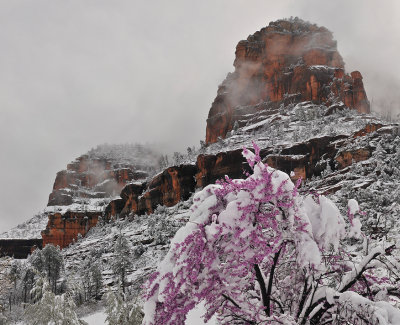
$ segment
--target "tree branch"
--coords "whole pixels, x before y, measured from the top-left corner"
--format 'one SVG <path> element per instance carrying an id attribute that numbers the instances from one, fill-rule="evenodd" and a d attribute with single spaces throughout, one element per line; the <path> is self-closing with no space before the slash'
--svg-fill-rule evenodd
<path id="1" fill-rule="evenodd" d="M 266 288 L 266 285 L 261 271 L 257 263 L 254 265 L 256 276 L 256 278 L 260 286 L 261 293 L 262 297 L 263 305 L 265 308 L 266 315 L 269 317 L 271 313 L 270 305 L 273 280 L 275 270 L 279 257 L 280 253 L 282 249 L 282 245 L 279 250 L 275 254 L 273 259 L 273 263 L 271 267 L 270 274 L 268 282 L 268 288 Z"/>
<path id="2" fill-rule="evenodd" d="M 305 278 L 304 285 L 301 299 L 299 304 L 298 311 L 296 317 L 296 319 L 298 319 L 304 306 L 306 299 L 309 293 L 309 289 L 307 288 L 307 284 L 308 280 L 306 276 Z"/>
<path id="3" fill-rule="evenodd" d="M 256 276 L 256 278 L 260 286 L 260 288 L 262 296 L 263 306 L 265 307 L 264 311 L 265 310 L 267 316 L 271 316 L 268 314 L 269 310 L 267 308 L 267 301 L 269 301 L 269 299 L 267 297 L 267 292 L 264 279 L 262 275 L 261 271 L 257 263 L 254 265 Z"/>
<path id="4" fill-rule="evenodd" d="M 284 309 L 281 303 L 277 300 L 273 298 L 270 299 L 270 300 L 278 305 L 279 309 L 280 309 L 282 314 L 284 313 Z"/>
<path id="5" fill-rule="evenodd" d="M 368 294 L 370 299 L 373 301 L 374 299 L 373 300 L 373 295 L 371 289 L 367 280 L 365 276 L 363 274 L 362 278 L 366 286 L 367 290 L 367 294 Z"/>
<path id="6" fill-rule="evenodd" d="M 222 294 L 222 295 L 225 299 L 229 301 L 236 307 L 240 309 L 241 309 L 239 305 L 231 298 L 228 296 L 224 294 Z"/>
<path id="7" fill-rule="evenodd" d="M 368 264 L 373 260 L 380 255 L 382 254 L 379 251 L 371 255 L 369 259 L 369 260 L 365 262 L 363 267 L 359 270 L 351 281 L 350 281 L 339 290 L 340 293 L 342 293 L 346 291 L 350 288 L 360 279 L 363 274 L 367 269 Z M 356 267 L 354 270 L 356 271 Z"/>
<path id="8" fill-rule="evenodd" d="M 368 264 L 379 256 L 382 255 L 382 251 L 376 251 L 375 253 L 371 253 L 366 260 L 362 263 L 363 265 L 357 273 L 356 268 L 354 269 L 356 273 L 354 277 L 338 290 L 339 293 L 343 293 L 349 289 L 362 277 L 364 272 L 368 269 Z M 325 298 L 321 301 L 325 301 L 322 306 L 312 317 L 310 321 L 311 324 L 319 324 L 319 320 L 322 318 L 323 314 L 333 306 L 333 304 L 328 303 Z M 317 302 L 310 306 L 305 315 L 307 318 L 311 314 L 312 310 L 321 304 Z M 390 255 L 391 253 L 396 247 L 395 245 L 391 245 L 383 251 L 385 255 Z"/>
<path id="9" fill-rule="evenodd" d="M 268 284 L 267 293 L 266 291 L 267 297 L 266 295 L 267 300 L 266 300 L 267 316 L 270 316 L 270 304 L 272 288 L 273 283 L 273 279 L 275 271 L 276 266 L 279 258 L 280 253 L 282 249 L 282 245 L 277 252 L 275 254 L 273 260 L 273 264 L 271 268 Z"/>

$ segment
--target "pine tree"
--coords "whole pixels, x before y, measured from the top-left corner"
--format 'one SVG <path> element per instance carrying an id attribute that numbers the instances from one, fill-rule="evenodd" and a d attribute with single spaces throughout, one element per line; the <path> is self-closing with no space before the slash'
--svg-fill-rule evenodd
<path id="1" fill-rule="evenodd" d="M 125 294 L 127 272 L 131 266 L 130 256 L 131 254 L 131 248 L 125 236 L 121 233 L 120 233 L 114 245 L 114 253 L 112 261 L 112 269 L 114 273 L 118 278 L 120 288 Z"/>
<path id="2" fill-rule="evenodd" d="M 79 319 L 76 313 L 76 306 L 69 292 L 58 296 L 54 294 L 52 286 L 47 279 L 39 277 L 34 289 L 36 294 L 40 292 L 40 297 L 35 304 L 28 305 L 25 311 L 25 320 L 27 324 L 34 325 L 47 325 L 51 324 L 64 325 L 83 325 L 87 323 Z"/>
<path id="3" fill-rule="evenodd" d="M 48 244 L 42 250 L 36 249 L 30 258 L 30 262 L 35 269 L 42 273 L 46 275 L 51 285 L 53 292 L 56 293 L 57 291 L 57 280 L 59 279 L 64 263 L 62 255 L 59 246 L 55 247 L 53 244 Z"/>
<path id="4" fill-rule="evenodd" d="M 94 262 L 91 266 L 89 270 L 91 277 L 92 286 L 93 286 L 92 292 L 93 296 L 95 299 L 99 299 L 102 286 L 102 275 L 101 268 L 98 262 Z"/>
<path id="5" fill-rule="evenodd" d="M 33 269 L 29 267 L 23 271 L 21 278 L 22 284 L 21 282 L 22 290 L 22 301 L 25 303 L 29 302 L 28 301 L 28 297 L 31 301 L 31 297 L 30 293 L 33 288 L 35 281 L 35 273 Z"/>

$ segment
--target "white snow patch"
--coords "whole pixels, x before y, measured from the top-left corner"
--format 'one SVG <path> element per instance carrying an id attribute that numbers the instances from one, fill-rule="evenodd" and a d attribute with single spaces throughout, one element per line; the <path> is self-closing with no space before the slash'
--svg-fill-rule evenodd
<path id="1" fill-rule="evenodd" d="M 106 324 L 106 319 L 107 315 L 105 314 L 105 310 L 102 310 L 84 317 L 82 319 L 90 325 L 97 325 Z"/>
<path id="2" fill-rule="evenodd" d="M 204 315 L 206 311 L 203 303 L 201 303 L 198 305 L 187 314 L 187 318 L 185 322 L 185 325 L 205 325 L 203 324 L 212 325 L 216 325 L 217 321 L 215 316 L 211 318 L 211 320 L 205 323 L 202 318 L 202 315 Z"/>

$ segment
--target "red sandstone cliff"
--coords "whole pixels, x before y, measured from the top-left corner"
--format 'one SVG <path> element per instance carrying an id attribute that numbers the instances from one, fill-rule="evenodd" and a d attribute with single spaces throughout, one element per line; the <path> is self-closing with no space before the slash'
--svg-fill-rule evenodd
<path id="1" fill-rule="evenodd" d="M 332 37 L 332 33 L 324 27 L 320 27 L 303 21 L 299 19 L 271 22 L 268 27 L 263 28 L 245 40 L 239 42 L 236 48 L 236 57 L 234 63 L 235 71 L 229 74 L 219 87 L 217 94 L 208 115 L 206 133 L 206 143 L 215 143 L 219 137 L 225 138 L 228 131 L 232 130 L 236 121 L 240 121 L 244 115 L 240 111 L 241 107 L 259 104 L 265 102 L 280 102 L 290 98 L 291 102 L 311 101 L 328 105 L 341 101 L 349 108 L 353 108 L 362 113 L 367 113 L 371 110 L 363 85 L 361 73 L 356 70 L 349 75 L 345 73 L 343 60 L 337 50 L 336 42 Z M 261 109 L 269 109 L 265 105 Z"/>
<path id="2" fill-rule="evenodd" d="M 111 201 L 105 211 L 105 218 L 110 218 L 117 215 L 124 217 L 130 214 L 136 214 L 140 215 L 152 213 L 158 205 L 172 206 L 183 200 L 187 199 L 197 188 L 202 188 L 228 176 L 232 178 L 243 178 L 249 167 L 242 155 L 242 149 L 235 149 L 213 154 L 199 154 L 195 165 L 182 165 L 168 168 L 154 177 L 147 183 L 135 183 L 129 184 L 121 191 L 121 198 Z M 329 161 L 333 171 L 339 172 L 355 162 L 363 161 L 370 158 L 375 148 L 368 145 L 369 139 L 378 139 L 386 132 L 392 132 L 397 126 L 389 126 L 381 133 L 382 123 L 371 123 L 349 135 L 329 135 L 315 137 L 298 143 L 279 145 L 262 149 L 260 155 L 264 162 L 270 166 L 290 174 L 294 181 L 299 178 L 308 179 L 314 176 L 319 176 L 326 168 Z M 344 179 L 346 174 L 323 184 L 324 188 L 322 192 L 333 192 L 341 188 L 337 184 Z M 363 145 L 353 150 L 346 149 L 354 143 L 356 138 Z M 279 149 L 279 154 L 274 153 Z"/>
<path id="3" fill-rule="evenodd" d="M 100 149 L 90 154 L 83 155 L 67 165 L 67 169 L 57 173 L 52 192 L 49 197 L 47 210 L 48 214 L 48 223 L 46 229 L 42 231 L 43 245 L 50 243 L 64 248 L 77 239 L 78 234 L 85 235 L 92 227 L 96 225 L 99 217 L 103 215 L 105 208 L 112 199 L 120 193 L 126 184 L 136 181 L 143 181 L 150 175 L 145 169 L 152 169 L 155 165 L 157 155 L 150 154 L 148 149 L 141 147 L 126 147 L 126 150 L 133 150 L 133 155 L 137 154 L 138 158 L 121 156 L 120 150 L 125 151 L 125 146 L 105 146 L 105 150 L 101 145 Z M 154 157 L 147 165 L 141 162 L 140 155 Z"/>
<path id="4" fill-rule="evenodd" d="M 284 127 L 285 119 L 288 124 L 293 117 L 296 123 L 305 123 L 296 119 L 292 111 L 285 116 L 279 111 L 289 104 L 307 102 L 299 105 L 306 109 L 314 104 L 320 104 L 321 120 L 347 107 L 362 113 L 369 113 L 369 105 L 359 71 L 345 74 L 343 61 L 336 48 L 336 43 L 327 29 L 296 20 L 275 22 L 239 43 L 236 50 L 235 71 L 227 77 L 220 87 L 207 119 L 207 143 L 214 143 L 218 137 L 224 138 L 235 125 L 249 141 L 252 132 L 269 125 Z M 153 212 L 158 205 L 172 206 L 183 200 L 188 199 L 195 189 L 204 187 L 227 175 L 232 178 L 241 178 L 249 167 L 241 154 L 241 149 L 221 147 L 222 152 L 213 152 L 199 155 L 194 163 L 170 167 L 150 178 L 132 165 L 123 164 L 105 159 L 82 156 L 57 175 L 53 191 L 49 199 L 49 205 L 73 207 L 77 199 L 104 199 L 98 211 L 85 212 L 74 210 L 50 215 L 46 230 L 42 232 L 43 244 L 52 243 L 64 247 L 68 245 L 80 234 L 85 235 L 90 228 L 96 224 L 100 214 L 107 219 L 117 215 L 123 217 L 132 214 L 148 214 Z M 324 192 L 332 192 L 337 190 L 346 176 L 346 168 L 354 162 L 367 160 L 375 149 L 369 142 L 380 137 L 386 132 L 394 132 L 397 126 L 385 126 L 369 116 L 363 117 L 364 122 L 357 116 L 341 118 L 352 125 L 352 133 L 326 134 L 297 140 L 292 143 L 285 141 L 279 144 L 262 147 L 261 156 L 266 163 L 291 175 L 293 180 L 300 178 L 305 179 L 321 175 L 329 164 L 335 175 L 322 182 L 320 190 Z M 120 197 L 111 201 L 110 195 L 120 192 Z M 360 127 L 355 126 L 361 121 L 364 125 Z M 352 148 L 354 141 L 358 146 Z"/>

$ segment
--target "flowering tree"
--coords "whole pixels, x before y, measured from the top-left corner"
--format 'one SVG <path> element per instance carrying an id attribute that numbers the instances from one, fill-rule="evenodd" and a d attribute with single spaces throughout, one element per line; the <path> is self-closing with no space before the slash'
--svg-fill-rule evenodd
<path id="1" fill-rule="evenodd" d="M 349 222 L 345 222 L 338 209 L 327 197 L 315 195 L 300 196 L 297 191 L 299 183 L 293 184 L 287 174 L 269 167 L 261 162 L 258 147 L 254 144 L 255 154 L 244 148 L 243 154 L 254 172 L 245 179 L 233 180 L 228 178 L 214 185 L 209 185 L 195 195 L 189 222 L 176 233 L 168 253 L 156 272 L 150 278 L 147 284 L 144 324 L 184 324 L 188 312 L 202 301 L 207 310 L 203 318 L 207 321 L 215 314 L 220 324 L 348 324 L 356 319 L 369 324 L 400 324 L 400 312 L 388 300 L 390 295 L 399 295 L 394 269 L 395 261 L 391 261 L 389 256 L 396 247 L 379 243 L 367 255 L 352 257 L 346 251 L 343 243 L 350 236 L 362 238 L 358 216 L 359 210 L 356 200 L 349 201 Z"/>

